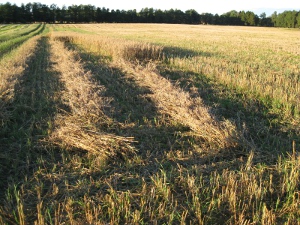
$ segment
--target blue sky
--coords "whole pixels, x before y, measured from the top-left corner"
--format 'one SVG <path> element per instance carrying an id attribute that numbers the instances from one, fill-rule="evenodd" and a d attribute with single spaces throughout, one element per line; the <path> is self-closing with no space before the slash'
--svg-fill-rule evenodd
<path id="1" fill-rule="evenodd" d="M 239 11 L 243 10 L 248 11 L 246 10 L 252 11 L 259 15 L 260 13 L 265 12 L 269 15 L 273 13 L 274 11 L 281 12 L 285 10 L 292 10 L 290 9 L 300 10 L 300 0 L 250 0 L 246 1 L 242 0 L 177 0 L 175 1 L 165 0 L 99 0 L 41 0 L 12 0 L 11 3 L 16 3 L 18 6 L 22 3 L 34 2 L 38 2 L 49 5 L 53 3 L 60 7 L 64 5 L 68 6 L 74 4 L 89 4 L 94 5 L 98 7 L 103 7 L 111 9 L 118 9 L 123 10 L 135 9 L 139 12 L 142 8 L 149 7 L 165 10 L 166 9 L 179 9 L 183 11 L 190 9 L 195 9 L 199 13 L 207 12 L 215 14 L 216 13 L 221 14 L 227 12 L 231 10 L 235 10 Z M 4 3 L 8 0 L 0 0 L 0 3 Z"/>

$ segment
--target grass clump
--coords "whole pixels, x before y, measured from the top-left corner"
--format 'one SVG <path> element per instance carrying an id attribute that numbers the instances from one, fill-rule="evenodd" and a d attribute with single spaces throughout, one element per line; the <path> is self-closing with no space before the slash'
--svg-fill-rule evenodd
<path id="1" fill-rule="evenodd" d="M 140 44 L 136 43 L 125 47 L 123 51 L 122 52 L 122 56 L 120 56 L 126 60 L 131 61 L 143 62 L 146 63 L 150 61 L 158 61 L 162 59 L 163 57 L 163 47 L 149 44 Z"/>

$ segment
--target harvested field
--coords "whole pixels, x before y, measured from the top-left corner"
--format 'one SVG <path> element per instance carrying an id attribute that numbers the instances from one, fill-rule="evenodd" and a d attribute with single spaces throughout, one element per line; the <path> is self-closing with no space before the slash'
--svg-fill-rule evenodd
<path id="1" fill-rule="evenodd" d="M 0 48 L 6 37 L 11 36 L 10 48 L 6 46 L 0 59 L 0 180 L 0 224 L 250 224 L 299 224 L 300 210 L 300 157 L 298 149 L 300 144 L 299 89 L 300 54 L 298 30 L 207 26 L 123 24 L 64 24 L 60 25 L 9 25 L 0 27 Z"/>

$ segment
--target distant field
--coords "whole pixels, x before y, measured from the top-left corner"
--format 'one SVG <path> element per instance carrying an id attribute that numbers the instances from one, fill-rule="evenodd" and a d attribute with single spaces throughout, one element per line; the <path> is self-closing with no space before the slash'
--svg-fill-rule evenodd
<path id="1" fill-rule="evenodd" d="M 57 25 L 33 24 L 29 25 L 0 25 L 0 180 L 0 224 L 244 224 L 300 224 L 300 153 L 300 41 L 299 30 L 247 27 L 149 24 L 65 24 Z"/>

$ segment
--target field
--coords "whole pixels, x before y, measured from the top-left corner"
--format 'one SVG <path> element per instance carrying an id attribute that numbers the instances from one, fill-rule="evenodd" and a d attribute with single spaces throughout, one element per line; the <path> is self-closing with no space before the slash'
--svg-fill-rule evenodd
<path id="1" fill-rule="evenodd" d="M 149 24 L 34 24 L 30 25 L 0 25 L 0 224 L 240 224 L 244 225 L 261 224 L 300 224 L 300 45 L 299 30 L 274 28 Z"/>

